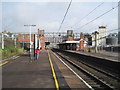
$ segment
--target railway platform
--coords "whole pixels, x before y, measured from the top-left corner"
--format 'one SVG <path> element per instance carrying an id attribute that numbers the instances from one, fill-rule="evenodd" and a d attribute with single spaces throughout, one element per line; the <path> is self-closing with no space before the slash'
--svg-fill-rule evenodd
<path id="1" fill-rule="evenodd" d="M 18 87 L 19 89 L 26 88 L 32 88 L 34 90 L 35 88 L 42 89 L 49 88 L 53 89 L 58 90 L 62 88 L 68 88 L 87 89 L 89 90 L 90 89 L 89 85 L 74 73 L 72 69 L 67 66 L 56 54 L 51 51 L 47 50 L 44 50 L 40 52 L 40 55 L 38 60 L 30 60 L 29 55 L 28 53 L 22 54 L 18 57 L 13 60 L 9 61 L 9 62 L 2 65 L 2 90 L 6 89 L 13 88 L 16 90 Z"/>
<path id="2" fill-rule="evenodd" d="M 120 53 L 107 52 L 103 51 L 102 51 L 98 53 L 93 52 L 89 52 L 77 51 L 68 50 L 66 51 L 78 53 L 85 55 L 96 57 L 97 57 L 110 60 L 115 61 L 119 61 L 120 56 L 119 55 Z"/>

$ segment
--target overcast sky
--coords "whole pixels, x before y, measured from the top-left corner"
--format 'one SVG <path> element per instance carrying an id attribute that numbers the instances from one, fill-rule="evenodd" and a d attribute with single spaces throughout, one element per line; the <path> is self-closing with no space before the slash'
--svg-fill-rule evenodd
<path id="1" fill-rule="evenodd" d="M 2 30 L 7 30 L 11 32 L 29 32 L 29 28 L 28 27 L 24 27 L 24 25 L 33 24 L 37 25 L 34 27 L 32 29 L 33 32 L 37 32 L 37 29 L 44 29 L 46 33 L 47 32 L 58 32 L 59 27 L 65 13 L 68 6 L 69 2 L 2 2 Z M 82 28 L 80 27 L 82 26 L 88 22 L 99 16 L 112 8 L 118 5 L 118 3 L 116 2 L 105 2 L 98 8 L 92 13 L 87 17 L 79 23 L 80 20 L 102 2 L 72 2 L 71 6 L 69 10 L 65 20 L 60 31 L 61 32 L 65 32 L 69 29 L 73 29 L 75 33 L 76 32 L 81 32 L 90 33 L 98 29 L 98 26 L 105 25 L 103 26 L 107 26 L 108 30 L 110 30 L 118 28 L 118 8 L 115 9 L 110 12 L 102 17 L 91 23 L 87 25 Z"/>

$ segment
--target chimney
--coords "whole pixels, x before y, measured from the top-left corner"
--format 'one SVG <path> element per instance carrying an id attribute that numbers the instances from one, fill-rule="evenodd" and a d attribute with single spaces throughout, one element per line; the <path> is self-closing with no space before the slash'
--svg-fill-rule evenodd
<path id="1" fill-rule="evenodd" d="M 74 40 L 74 37 L 73 30 L 67 30 L 67 40 L 70 41 Z"/>
<path id="2" fill-rule="evenodd" d="M 45 39 L 44 34 L 44 30 L 39 30 L 38 28 L 38 35 L 39 33 L 38 38 L 40 41 L 41 45 L 41 49 L 44 50 L 45 48 Z"/>
<path id="3" fill-rule="evenodd" d="M 38 34 L 41 34 L 39 35 L 44 36 L 44 30 L 39 30 L 38 28 Z"/>
<path id="4" fill-rule="evenodd" d="M 84 35 L 81 31 L 80 35 L 80 39 L 84 39 Z"/>

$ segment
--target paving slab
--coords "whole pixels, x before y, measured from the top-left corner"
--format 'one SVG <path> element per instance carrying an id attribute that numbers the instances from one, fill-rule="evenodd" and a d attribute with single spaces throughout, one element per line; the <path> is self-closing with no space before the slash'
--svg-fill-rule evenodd
<path id="1" fill-rule="evenodd" d="M 60 61 L 61 60 L 57 58 L 51 50 L 51 56 L 52 56 L 54 61 L 58 67 L 61 72 L 63 76 L 63 77 L 67 83 L 69 88 L 73 89 L 74 90 L 74 89 L 77 90 L 86 89 L 84 90 L 89 90 L 88 86 L 87 85 L 86 86 L 84 82 L 83 84 L 83 81 L 78 78 L 73 72 Z"/>
<path id="2" fill-rule="evenodd" d="M 42 51 L 40 54 L 39 60 L 32 60 L 32 62 L 30 62 L 28 53 L 21 56 L 15 60 L 10 62 L 2 67 L 2 87 L 5 88 L 55 88 L 54 80 L 53 78 L 51 69 L 48 58 L 48 55 L 46 51 Z"/>

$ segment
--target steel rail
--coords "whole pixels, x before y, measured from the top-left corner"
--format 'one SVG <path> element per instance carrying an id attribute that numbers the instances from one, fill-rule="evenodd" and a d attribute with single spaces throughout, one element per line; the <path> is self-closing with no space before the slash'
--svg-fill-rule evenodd
<path id="1" fill-rule="evenodd" d="M 103 81 L 94 75 L 83 68 L 71 61 L 62 56 L 56 52 L 55 53 L 61 57 L 61 58 L 65 60 L 78 69 L 84 73 L 89 79 L 87 80 L 91 79 L 98 84 L 100 85 L 97 85 L 102 87 L 102 89 L 108 89 L 113 90 L 115 88 L 111 86 L 104 81 Z M 94 82 L 90 82 L 88 83 L 92 83 Z M 94 86 L 94 85 L 93 84 L 93 86 Z M 91 85 L 91 87 L 92 87 L 92 86 Z M 96 89 L 96 88 L 95 87 L 95 89 Z"/>

